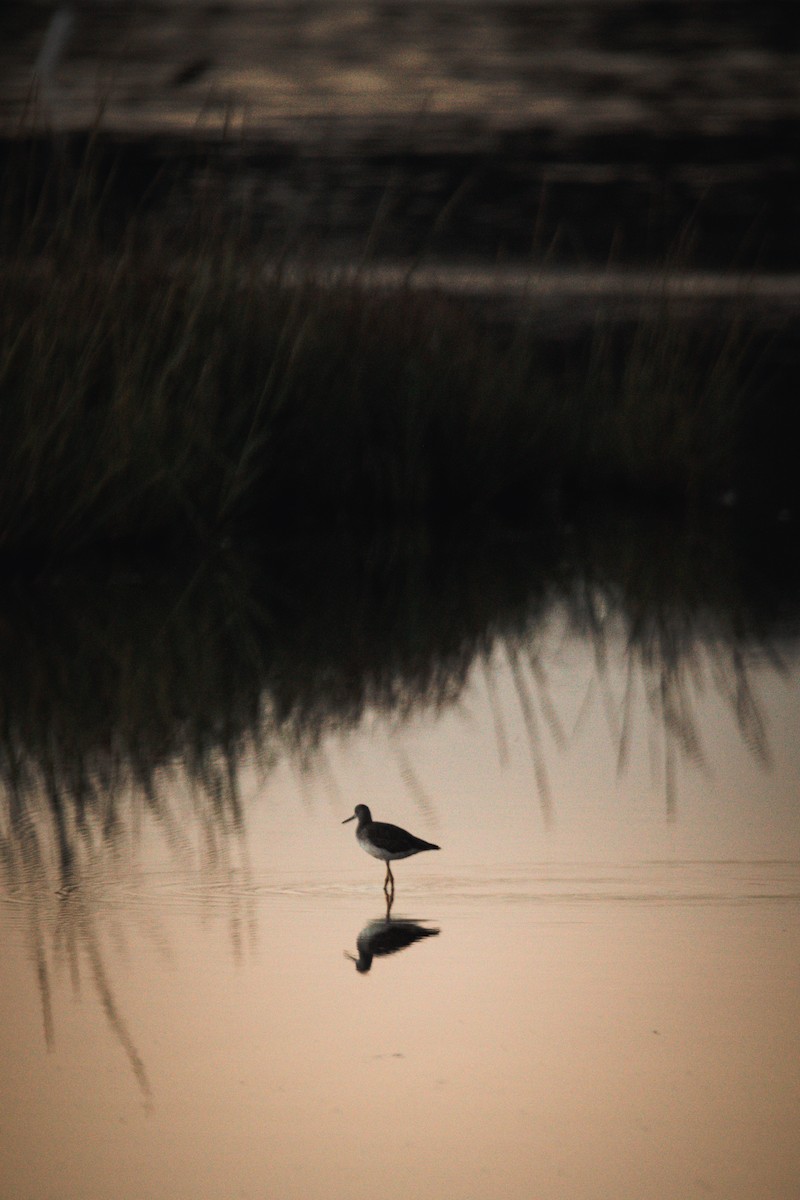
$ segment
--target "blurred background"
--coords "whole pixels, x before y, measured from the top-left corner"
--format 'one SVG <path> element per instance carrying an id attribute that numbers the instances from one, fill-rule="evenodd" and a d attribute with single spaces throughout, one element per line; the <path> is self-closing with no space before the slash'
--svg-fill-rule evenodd
<path id="1" fill-rule="evenodd" d="M 419 254 L 491 260 L 542 258 L 572 266 L 611 262 L 644 265 L 678 254 L 695 265 L 725 270 L 795 271 L 800 260 L 797 213 L 800 112 L 800 34 L 794 4 L 742 0 L 355 0 L 230 0 L 153 0 L 147 4 L 102 0 L 64 5 L 28 0 L 5 3 L 0 11 L 0 120 L 3 145 L 33 125 L 56 132 L 68 143 L 97 126 L 106 142 L 124 146 L 126 169 L 119 177 L 120 202 L 158 195 L 168 178 L 171 197 L 198 189 L 257 215 L 259 231 L 319 237 L 344 256 L 369 248 L 390 257 Z"/>

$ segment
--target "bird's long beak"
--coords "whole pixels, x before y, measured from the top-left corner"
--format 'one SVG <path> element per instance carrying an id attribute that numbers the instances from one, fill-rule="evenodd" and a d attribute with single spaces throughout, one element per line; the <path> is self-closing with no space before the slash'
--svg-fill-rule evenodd
<path id="1" fill-rule="evenodd" d="M 342 823 L 347 823 L 357 818 L 355 812 L 353 815 L 345 819 Z"/>

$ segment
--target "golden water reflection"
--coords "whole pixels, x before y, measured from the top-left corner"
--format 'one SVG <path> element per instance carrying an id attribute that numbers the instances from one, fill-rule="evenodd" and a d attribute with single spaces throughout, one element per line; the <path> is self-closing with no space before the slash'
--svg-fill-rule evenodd
<path id="1" fill-rule="evenodd" d="M 364 907 L 363 898 L 275 896 L 261 898 L 259 950 L 236 966 L 221 921 L 201 922 L 197 913 L 160 910 L 161 934 L 172 950 L 168 961 L 139 944 L 114 964 L 118 983 L 152 1079 L 153 1102 L 143 1102 L 89 996 L 61 1005 L 57 1046 L 51 1055 L 37 1053 L 36 996 L 21 940 L 4 927 L 4 1113 L 3 1186 L 10 1195 L 67 1197 L 200 1195 L 371 1196 L 380 1177 L 389 1195 L 522 1196 L 533 1194 L 601 1196 L 620 1191 L 648 1196 L 696 1195 L 712 1189 L 730 1197 L 791 1195 L 797 1173 L 797 900 L 756 899 L 737 903 L 638 903 L 634 900 L 441 902 L 443 933 L 359 976 L 341 956 Z"/>
<path id="2" fill-rule="evenodd" d="M 800 847 L 797 638 L 783 610 L 736 600 L 729 577 L 717 587 L 675 559 L 652 567 L 673 583 L 672 595 L 603 561 L 567 580 L 560 554 L 553 570 L 537 560 L 526 588 L 499 587 L 497 570 L 424 591 L 425 575 L 378 569 L 377 611 L 324 577 L 336 620 L 318 628 L 309 591 L 272 581 L 271 608 L 249 590 L 243 611 L 224 581 L 191 602 L 191 586 L 118 584 L 108 608 L 63 609 L 51 619 L 83 650 L 76 670 L 45 639 L 47 604 L 19 606 L 5 661 L 24 654 L 29 669 L 4 687 L 0 1031 L 0 1194 L 18 1197 L 357 1197 L 531 1197 L 789 1196 L 800 1173 L 797 998 L 800 975 Z M 440 843 L 442 852 L 397 863 L 395 902 L 384 911 L 378 871 L 340 822 L 356 803 Z M 132 590 L 135 619 L 125 641 L 115 620 Z M 147 644 L 154 645 L 161 673 L 144 672 Z M 280 646 L 304 653 L 293 675 Z M 435 594 L 442 622 L 421 615 Z M 303 620 L 286 598 L 305 599 Z"/>

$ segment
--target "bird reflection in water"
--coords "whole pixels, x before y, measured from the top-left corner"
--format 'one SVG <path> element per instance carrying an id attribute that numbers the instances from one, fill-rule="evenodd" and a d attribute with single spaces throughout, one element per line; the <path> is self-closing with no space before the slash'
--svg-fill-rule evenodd
<path id="1" fill-rule="evenodd" d="M 392 896 L 387 895 L 387 906 L 386 917 L 368 922 L 357 936 L 357 957 L 346 952 L 346 957 L 354 962 L 359 973 L 367 973 L 371 968 L 373 959 L 377 957 L 387 957 L 404 949 L 423 939 L 439 935 L 440 929 L 427 927 L 415 921 L 391 918 Z"/>

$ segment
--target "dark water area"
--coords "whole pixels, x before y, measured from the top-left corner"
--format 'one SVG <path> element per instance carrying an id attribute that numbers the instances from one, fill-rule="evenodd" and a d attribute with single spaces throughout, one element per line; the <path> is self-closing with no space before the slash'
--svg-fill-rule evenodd
<path id="1" fill-rule="evenodd" d="M 666 256 L 717 270 L 797 271 L 800 261 L 797 214 L 800 49 L 792 4 L 597 1 L 582 3 L 412 3 L 148 4 L 5 4 L 0 19 L 0 124 L 6 139 L 19 129 L 38 60 L 41 116 L 64 135 L 91 128 L 102 106 L 102 143 L 116 164 L 115 185 L 122 208 L 158 194 L 250 213 L 254 229 L 285 245 L 288 239 L 347 258 L 368 248 L 378 256 L 433 255 L 449 259 L 543 259 L 573 266 L 662 263 Z"/>

